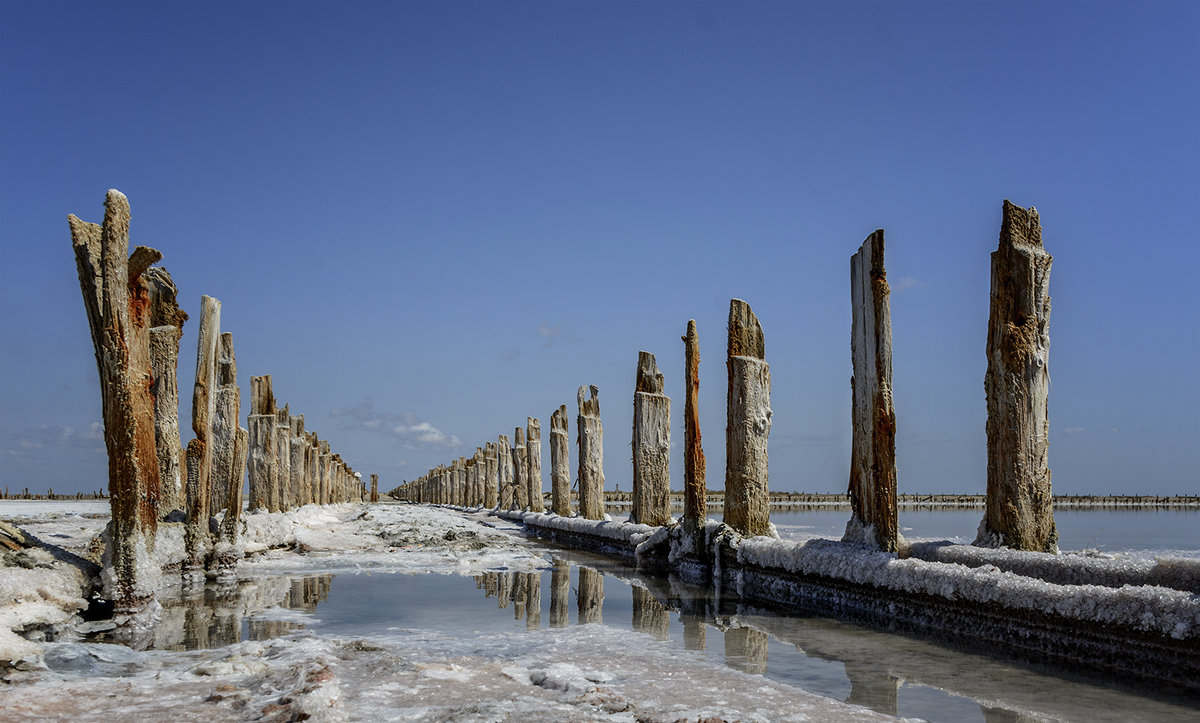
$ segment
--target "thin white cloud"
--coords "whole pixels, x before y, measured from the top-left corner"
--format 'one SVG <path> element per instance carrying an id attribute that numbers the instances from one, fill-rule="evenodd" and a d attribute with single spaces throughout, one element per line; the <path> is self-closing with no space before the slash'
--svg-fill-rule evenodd
<path id="1" fill-rule="evenodd" d="M 923 283 L 914 277 L 908 276 L 902 276 L 889 281 L 889 287 L 892 293 L 899 293 L 910 289 L 924 287 Z"/>
<path id="2" fill-rule="evenodd" d="M 1063 430 L 1063 433 L 1070 436 L 1077 435 L 1087 430 L 1083 427 L 1068 427 Z"/>
<path id="3" fill-rule="evenodd" d="M 331 416 L 340 418 L 339 426 L 346 429 L 355 429 L 373 432 L 394 438 L 404 447 L 409 448 L 422 446 L 433 447 L 447 447 L 460 446 L 461 442 L 457 436 L 447 434 L 410 412 L 394 413 L 374 409 L 372 398 L 366 398 L 352 407 L 331 410 Z"/>

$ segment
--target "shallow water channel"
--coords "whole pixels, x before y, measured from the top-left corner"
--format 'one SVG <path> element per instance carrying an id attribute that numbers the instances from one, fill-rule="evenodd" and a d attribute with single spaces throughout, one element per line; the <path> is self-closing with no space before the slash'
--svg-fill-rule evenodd
<path id="1" fill-rule="evenodd" d="M 540 572 L 491 571 L 473 575 L 382 573 L 258 577 L 243 581 L 236 592 L 210 589 L 201 597 L 165 602 L 163 621 L 154 647 L 180 649 L 218 647 L 248 639 L 266 639 L 304 631 L 339 637 L 367 637 L 416 630 L 474 637 L 586 624 L 615 626 L 644 634 L 645 644 L 703 651 L 709 658 L 753 675 L 762 675 L 818 694 L 869 707 L 882 713 L 940 721 L 1088 720 L 1093 721 L 1167 720 L 1194 721 L 1200 716 L 1200 700 L 1153 686 L 1130 687 L 1121 682 L 990 657 L 983 651 L 963 651 L 937 643 L 825 617 L 775 612 L 737 605 L 712 614 L 711 592 L 662 577 L 644 575 L 614 560 L 531 541 L 552 567 Z"/>

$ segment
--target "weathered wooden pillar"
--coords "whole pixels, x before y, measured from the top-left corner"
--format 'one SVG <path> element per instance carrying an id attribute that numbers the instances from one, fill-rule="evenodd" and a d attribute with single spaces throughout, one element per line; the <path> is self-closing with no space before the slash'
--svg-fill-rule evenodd
<path id="1" fill-rule="evenodd" d="M 579 488 L 579 514 L 586 519 L 601 520 L 604 516 L 603 431 L 601 422 L 597 387 L 590 386 L 590 399 L 584 396 L 589 387 L 580 386 L 578 392 L 577 442 L 579 449 L 578 480 Z"/>
<path id="2" fill-rule="evenodd" d="M 196 438 L 190 441 L 187 448 L 188 481 L 187 490 L 188 521 L 185 538 L 188 558 L 183 563 L 183 578 L 186 585 L 202 584 L 204 579 L 203 571 L 210 546 L 209 519 L 211 515 L 210 494 L 215 446 L 212 431 L 212 421 L 215 415 L 217 396 L 217 368 L 220 338 L 220 302 L 212 297 L 202 296 L 197 359 L 192 409 L 192 427 Z"/>
<path id="3" fill-rule="evenodd" d="M 670 446 L 670 399 L 664 393 L 664 376 L 657 367 L 654 355 L 640 350 L 635 385 L 632 447 L 633 451 L 633 503 L 629 521 L 654 526 L 662 526 L 670 523 L 670 485 L 669 468 Z"/>
<path id="4" fill-rule="evenodd" d="M 238 427 L 235 433 L 232 455 L 231 483 L 228 488 L 228 498 L 225 504 L 226 510 L 220 526 L 215 561 L 217 568 L 227 578 L 245 553 L 240 542 L 243 481 L 246 471 L 248 439 L 248 429 Z"/>
<path id="5" fill-rule="evenodd" d="M 884 263 L 884 231 L 878 229 L 864 241 L 859 251 L 851 258 L 852 331 L 852 444 L 849 483 L 852 517 L 845 534 L 846 540 L 867 542 L 889 552 L 896 551 L 898 533 L 897 500 L 897 474 L 895 460 L 895 414 L 892 395 L 892 364 L 889 290 Z"/>
<path id="6" fill-rule="evenodd" d="M 290 489 L 291 467 L 290 441 L 291 434 L 289 405 L 285 405 L 282 409 L 277 409 L 275 417 L 275 426 L 273 434 L 273 445 L 274 451 L 273 460 L 276 466 L 276 473 L 273 478 L 275 483 L 269 503 L 271 512 L 283 512 L 292 509 L 292 501 Z"/>
<path id="7" fill-rule="evenodd" d="M 497 454 L 499 486 L 498 508 L 502 510 L 510 510 L 513 504 L 513 474 L 512 453 L 507 435 L 498 435 Z"/>
<path id="8" fill-rule="evenodd" d="M 474 457 L 474 497 L 473 506 L 478 507 L 484 507 L 486 503 L 485 475 L 486 471 L 485 454 L 484 448 L 477 447 Z"/>
<path id="9" fill-rule="evenodd" d="M 1024 209 L 1005 200 L 998 250 L 991 255 L 991 294 L 985 384 L 987 403 L 987 499 L 985 515 L 976 544 L 1056 553 L 1058 536 L 1054 520 L 1048 452 L 1049 442 L 1048 407 L 1049 377 L 1048 373 L 1050 297 L 1049 282 L 1052 258 L 1043 247 L 1039 216 L 1035 208 Z"/>
<path id="10" fill-rule="evenodd" d="M 277 471 L 273 460 L 274 450 L 272 443 L 275 407 L 271 375 L 251 376 L 251 407 L 248 419 L 248 480 L 249 510 L 270 509 L 270 501 L 271 489 L 274 485 L 272 477 Z"/>
<path id="11" fill-rule="evenodd" d="M 378 474 L 372 473 L 370 476 L 371 483 L 370 494 L 370 503 L 375 504 L 379 503 L 378 482 Z"/>
<path id="12" fill-rule="evenodd" d="M 466 459 L 460 456 L 453 464 L 453 504 L 460 507 L 466 507 Z"/>
<path id="13" fill-rule="evenodd" d="M 484 449 L 484 487 L 483 506 L 489 509 L 495 509 L 499 503 L 499 470 L 497 456 L 497 442 L 486 442 Z"/>
<path id="14" fill-rule="evenodd" d="M 290 466 L 289 493 L 294 508 L 299 508 L 306 504 L 304 489 L 305 475 L 305 450 L 306 446 L 304 420 L 304 414 L 290 416 L 289 420 L 290 432 L 289 444 Z"/>
<path id="15" fill-rule="evenodd" d="M 152 267 L 143 274 L 149 292 L 150 312 L 149 348 L 153 378 L 153 392 L 155 408 L 154 426 L 161 490 L 159 509 L 163 517 L 176 510 L 182 511 L 185 506 L 180 458 L 178 377 L 177 373 L 179 349 L 183 326 L 189 316 L 179 308 L 177 301 L 177 289 L 168 271 L 160 267 Z"/>
<path id="16" fill-rule="evenodd" d="M 529 508 L 532 512 L 539 513 L 544 512 L 542 469 L 541 458 L 541 431 L 540 422 L 537 418 L 527 417 L 527 440 L 526 444 L 528 465 Z"/>
<path id="17" fill-rule="evenodd" d="M 723 516 L 725 524 L 744 536 L 767 535 L 769 530 L 768 465 L 767 446 L 771 423 L 769 366 L 765 361 L 765 342 L 760 324 L 747 303 L 733 298 L 730 305 L 727 358 L 728 379 L 726 447 L 726 475 Z"/>
<path id="18" fill-rule="evenodd" d="M 528 458 L 524 435 L 526 431 L 518 426 L 514 431 L 514 442 L 512 453 L 514 475 L 513 479 L 514 495 L 514 507 L 519 510 L 526 510 L 529 506 Z"/>
<path id="19" fill-rule="evenodd" d="M 598 570 L 580 566 L 579 570 L 578 593 L 578 624 L 603 623 L 602 610 L 604 595 L 603 576 Z"/>
<path id="20" fill-rule="evenodd" d="M 571 483 L 569 469 L 569 448 L 566 405 L 561 405 L 551 416 L 550 446 L 551 454 L 551 510 L 555 515 L 568 516 L 572 515 L 570 493 Z"/>
<path id="21" fill-rule="evenodd" d="M 227 508 L 235 465 L 234 455 L 240 412 L 240 391 L 236 379 L 236 363 L 231 332 L 224 332 L 219 337 L 215 376 L 214 411 L 212 418 L 212 448 L 213 460 L 208 505 L 211 516 Z"/>
<path id="22" fill-rule="evenodd" d="M 707 517 L 706 482 L 706 464 L 702 446 L 698 404 L 699 382 L 698 368 L 699 364 L 699 343 L 695 320 L 689 320 L 686 335 L 682 337 L 685 345 L 685 392 L 684 451 L 685 477 L 684 524 L 687 529 L 694 530 L 703 525 Z"/>
<path id="23" fill-rule="evenodd" d="M 332 496 L 331 489 L 331 480 L 332 468 L 331 450 L 329 442 L 322 440 L 320 444 L 317 467 L 318 467 L 319 485 L 319 495 L 318 504 L 322 505 L 326 505 L 330 504 Z"/>
<path id="24" fill-rule="evenodd" d="M 107 191 L 104 220 L 100 225 L 84 222 L 73 215 L 68 216 L 81 290 L 97 361 L 109 468 L 109 490 L 111 507 L 110 540 L 105 552 L 104 593 L 121 610 L 135 610 L 153 599 L 161 576 L 158 567 L 148 562 L 155 545 L 160 510 L 161 480 L 155 433 L 155 399 L 152 392 L 153 372 L 150 347 L 150 318 L 146 312 L 150 299 L 144 272 L 162 257 L 158 251 L 140 246 L 128 257 L 130 212 L 127 198 L 117 190 Z"/>

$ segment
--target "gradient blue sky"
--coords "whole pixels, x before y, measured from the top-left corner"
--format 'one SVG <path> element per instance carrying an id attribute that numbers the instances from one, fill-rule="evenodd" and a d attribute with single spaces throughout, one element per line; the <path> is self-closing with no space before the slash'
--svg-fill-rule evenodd
<path id="1" fill-rule="evenodd" d="M 272 373 L 276 394 L 363 474 L 378 472 L 385 490 L 496 437 L 568 403 L 574 438 L 575 389 L 598 384 L 605 423 L 608 487 L 630 488 L 630 418 L 637 351 L 655 352 L 675 402 L 673 482 L 682 486 L 682 332 L 695 317 L 702 340 L 701 407 L 710 486 L 721 487 L 724 467 L 725 323 L 730 297 L 748 299 L 763 324 L 773 376 L 772 489 L 837 492 L 846 488 L 850 438 L 849 257 L 873 229 L 886 228 L 893 319 L 899 484 L 904 492 L 981 492 L 985 489 L 984 376 L 990 252 L 996 247 L 1003 198 L 1038 207 L 1052 255 L 1051 462 L 1055 492 L 1173 494 L 1200 491 L 1200 301 L 1200 5 L 1194 2 L 732 3 L 670 2 L 0 2 L 0 485 L 92 491 L 106 484 L 97 377 L 65 215 L 99 221 L 106 188 L 119 188 L 131 198 L 133 242 L 161 249 L 189 314 L 180 362 L 181 416 L 189 418 L 200 294 L 223 301 L 222 330 L 233 332 L 245 400 L 250 375 Z"/>

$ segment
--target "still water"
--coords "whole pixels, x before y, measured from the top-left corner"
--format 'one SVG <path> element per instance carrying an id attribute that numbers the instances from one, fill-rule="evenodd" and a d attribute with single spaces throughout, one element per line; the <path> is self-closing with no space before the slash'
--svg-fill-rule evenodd
<path id="1" fill-rule="evenodd" d="M 263 639 L 305 630 L 320 634 L 367 637 L 384 632 L 427 630 L 459 636 L 483 636 L 499 631 L 535 634 L 543 630 L 582 623 L 615 626 L 644 634 L 645 644 L 701 651 L 714 662 L 887 713 L 936 721 L 1129 720 L 1194 721 L 1200 719 L 1200 697 L 1150 684 L 1137 684 L 989 656 L 988 650 L 960 650 L 938 643 L 826 617 L 802 614 L 784 615 L 743 605 L 713 611 L 711 591 L 659 576 L 646 576 L 608 558 L 557 549 L 531 539 L 552 568 L 541 572 L 492 571 L 472 576 L 428 574 L 350 574 L 245 580 L 238 601 L 213 595 L 186 603 L 175 615 L 183 628 L 171 647 L 213 647 L 245 639 Z M 1068 511 L 1057 514 L 1064 549 L 1179 550 L 1200 554 L 1194 532 L 1200 513 L 1152 511 Z M 901 512 L 908 536 L 968 539 L 980 513 L 974 510 Z M 784 512 L 773 516 L 782 535 L 840 535 L 844 510 Z M 252 610 L 276 606 L 308 613 L 290 621 L 255 619 Z"/>

